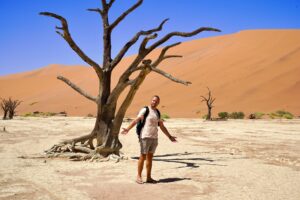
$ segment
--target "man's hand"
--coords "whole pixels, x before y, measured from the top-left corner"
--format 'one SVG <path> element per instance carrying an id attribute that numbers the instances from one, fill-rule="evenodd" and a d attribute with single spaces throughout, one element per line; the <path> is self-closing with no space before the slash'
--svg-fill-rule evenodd
<path id="1" fill-rule="evenodd" d="M 177 142 L 176 138 L 178 137 L 172 136 L 170 135 L 169 139 L 173 142 Z"/>
<path id="2" fill-rule="evenodd" d="M 125 135 L 130 131 L 126 128 L 122 128 L 124 130 L 120 131 L 122 132 L 120 133 Z"/>

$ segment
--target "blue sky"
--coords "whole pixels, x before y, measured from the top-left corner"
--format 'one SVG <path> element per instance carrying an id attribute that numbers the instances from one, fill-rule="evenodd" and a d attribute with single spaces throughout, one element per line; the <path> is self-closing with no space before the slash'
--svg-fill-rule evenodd
<path id="1" fill-rule="evenodd" d="M 69 65 L 78 64 L 85 65 L 85 63 L 74 53 L 63 39 L 59 35 L 55 33 L 55 26 L 60 25 L 59 21 L 51 18 L 38 15 L 39 12 L 44 11 L 53 12 L 63 16 L 68 20 L 70 31 L 74 39 L 81 48 L 94 60 L 101 63 L 102 53 L 102 39 L 101 19 L 96 13 L 86 11 L 87 8 L 97 8 L 101 7 L 100 0 L 0 0 L 0 76 L 36 69 L 51 64 L 64 64 Z M 243 30 L 256 29 L 300 29 L 300 0 L 178 0 L 144 0 L 144 3 L 135 11 L 128 16 L 113 33 L 113 56 L 137 31 L 150 29 L 156 27 L 164 18 L 170 18 L 169 22 L 164 26 L 164 30 L 158 34 L 161 36 L 171 31 L 191 31 L 199 27 L 205 26 L 209 26 L 221 29 L 222 33 L 205 33 L 188 39 L 176 38 L 171 42 L 201 38 L 233 33 Z M 111 10 L 111 21 L 137 1 L 135 0 L 116 0 Z M 128 55 L 136 53 L 136 45 L 128 54 Z"/>

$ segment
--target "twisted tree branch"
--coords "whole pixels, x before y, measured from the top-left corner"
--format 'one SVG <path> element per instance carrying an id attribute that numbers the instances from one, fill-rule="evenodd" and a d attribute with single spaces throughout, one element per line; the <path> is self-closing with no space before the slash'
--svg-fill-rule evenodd
<path id="1" fill-rule="evenodd" d="M 146 37 L 142 42 L 140 46 L 139 53 L 135 60 L 132 63 L 121 77 L 123 80 L 128 78 L 135 70 L 141 61 L 150 53 L 156 48 L 160 45 L 164 43 L 174 36 L 186 37 L 190 37 L 195 35 L 201 32 L 206 31 L 215 31 L 220 32 L 220 30 L 218 29 L 207 27 L 201 27 L 203 28 L 199 28 L 191 32 L 172 32 L 168 34 L 161 39 L 156 42 L 149 47 L 147 49 L 146 46 L 147 42 L 151 39 L 153 39 L 158 35 L 154 35 Z"/>
<path id="2" fill-rule="evenodd" d="M 157 68 L 153 68 L 152 66 L 151 70 L 161 75 L 162 75 L 167 78 L 175 82 L 183 84 L 187 86 L 192 83 L 188 81 L 184 81 L 174 77 L 171 75 Z"/>
<path id="3" fill-rule="evenodd" d="M 202 27 L 190 32 L 172 32 L 168 34 L 159 40 L 149 47 L 150 52 L 151 51 L 167 41 L 172 37 L 176 36 L 185 37 L 190 37 L 200 33 L 204 31 L 209 31 L 222 32 L 218 29 L 217 29 L 209 27 Z"/>
<path id="4" fill-rule="evenodd" d="M 101 67 L 94 61 L 85 54 L 74 41 L 72 38 L 68 27 L 67 20 L 61 16 L 53 13 L 47 12 L 41 12 L 38 14 L 42 15 L 55 18 L 61 21 L 62 27 L 56 27 L 56 29 L 64 31 L 63 32 L 55 31 L 64 38 L 69 45 L 77 54 L 82 60 L 88 64 L 93 67 L 98 76 L 101 81 L 102 79 L 103 73 Z"/>
<path id="5" fill-rule="evenodd" d="M 131 40 L 126 43 L 117 55 L 113 60 L 111 64 L 112 69 L 120 62 L 131 46 L 135 44 L 142 35 L 149 35 L 155 32 L 160 31 L 162 30 L 163 26 L 169 19 L 164 19 L 157 28 L 152 29 L 145 31 L 141 31 L 137 33 L 136 34 Z"/>
<path id="6" fill-rule="evenodd" d="M 96 12 L 100 14 L 101 16 L 103 13 L 103 11 L 101 9 L 97 8 L 93 9 L 86 9 L 89 11 Z"/>
<path id="7" fill-rule="evenodd" d="M 113 131 L 115 131 L 119 129 L 122 123 L 122 121 L 128 108 L 132 101 L 136 93 L 140 86 L 143 82 L 148 74 L 151 72 L 149 67 L 145 66 L 147 67 L 144 67 L 136 78 L 132 81 L 130 89 L 120 107 L 116 114 L 114 122 L 114 129 L 117 129 Z"/>
<path id="8" fill-rule="evenodd" d="M 96 103 L 97 103 L 98 99 L 88 94 L 80 88 L 73 83 L 68 79 L 62 76 L 59 76 L 56 78 L 64 82 L 80 94 L 87 98 L 88 99 Z"/>
<path id="9" fill-rule="evenodd" d="M 155 62 L 154 60 L 154 64 L 153 62 L 152 67 L 157 67 L 164 59 L 176 57 L 183 57 L 179 55 L 173 55 L 165 56 L 166 52 L 171 48 L 173 47 L 181 44 L 181 42 L 177 42 L 179 43 L 175 43 L 167 46 L 163 48 L 159 56 Z"/>
<path id="10" fill-rule="evenodd" d="M 107 4 L 109 8 L 110 8 L 115 1 L 116 0 L 109 0 L 111 1 Z"/>
<path id="11" fill-rule="evenodd" d="M 140 45 L 139 52 L 139 54 L 141 54 L 146 51 L 146 46 L 148 42 L 152 39 L 155 39 L 158 35 L 155 33 L 151 35 L 145 37 Z"/>
<path id="12" fill-rule="evenodd" d="M 133 11 L 142 4 L 143 0 L 138 0 L 138 2 L 131 7 L 116 19 L 110 26 L 110 28 L 111 30 L 115 28 L 127 15 Z M 113 1 L 112 0 L 109 4 L 111 5 Z"/>
<path id="13" fill-rule="evenodd" d="M 208 107 L 214 107 L 212 105 L 216 98 L 214 98 L 212 97 L 210 89 L 207 87 L 208 91 L 208 98 L 207 98 L 203 96 L 201 96 L 202 100 L 201 102 L 204 102 L 205 101 Z"/>
<path id="14" fill-rule="evenodd" d="M 203 95 L 202 97 L 201 95 L 202 101 L 200 102 L 207 101 L 209 100 L 205 97 Z"/>

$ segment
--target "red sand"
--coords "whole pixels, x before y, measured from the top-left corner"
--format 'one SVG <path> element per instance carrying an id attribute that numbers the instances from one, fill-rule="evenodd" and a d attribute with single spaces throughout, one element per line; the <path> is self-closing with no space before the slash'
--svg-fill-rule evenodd
<path id="1" fill-rule="evenodd" d="M 206 108 L 200 97 L 207 94 L 207 86 L 211 89 L 213 97 L 217 97 L 212 114 L 216 116 L 218 112 L 225 111 L 229 112 L 242 111 L 248 114 L 252 112 L 272 112 L 278 110 L 286 110 L 300 116 L 300 30 L 251 30 L 228 35 L 190 41 L 174 48 L 169 53 L 183 55 L 183 58 L 168 59 L 161 64 L 160 68 L 180 79 L 191 81 L 193 85 L 187 86 L 175 83 L 154 72 L 148 76 L 138 92 L 132 104 L 127 112 L 127 116 L 135 116 L 140 107 L 148 104 L 152 95 L 157 94 L 161 96 L 160 108 L 162 113 L 166 113 L 171 117 L 198 117 L 206 114 Z M 0 77 L 0 97 L 4 98 L 11 97 L 24 101 L 18 108 L 18 114 L 22 114 L 35 111 L 52 112 L 66 111 L 69 115 L 80 115 L 85 116 L 90 113 L 95 115 L 96 105 L 82 96 L 61 81 L 56 79 L 56 75 L 63 75 L 91 94 L 97 95 L 98 81 L 92 68 L 81 66 L 50 65 L 44 68 L 28 72 Z M 114 72 L 114 84 L 133 56 L 125 59 Z M 158 55 L 156 50 L 152 56 Z"/>

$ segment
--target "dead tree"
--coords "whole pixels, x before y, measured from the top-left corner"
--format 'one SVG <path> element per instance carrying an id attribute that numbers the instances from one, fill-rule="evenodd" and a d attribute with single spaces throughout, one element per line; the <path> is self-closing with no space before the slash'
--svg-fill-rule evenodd
<path id="1" fill-rule="evenodd" d="M 9 107 L 8 105 L 9 109 L 9 119 L 13 119 L 14 116 L 16 112 L 16 108 L 21 104 L 21 101 L 17 100 L 12 100 L 10 97 L 8 101 Z"/>
<path id="2" fill-rule="evenodd" d="M 1 107 L 4 112 L 3 120 L 4 118 L 4 120 L 8 118 L 9 119 L 13 119 L 14 116 L 16 112 L 16 108 L 20 105 L 21 101 L 17 100 L 12 100 L 12 99 L 10 96 L 8 100 L 4 99 L 1 100 Z"/>
<path id="3" fill-rule="evenodd" d="M 9 111 L 8 102 L 6 99 L 1 99 L 1 108 L 3 111 L 3 120 L 6 120 L 7 119 L 7 115 Z"/>
<path id="4" fill-rule="evenodd" d="M 156 59 L 152 60 L 145 58 L 154 50 L 175 36 L 184 37 L 190 37 L 205 31 L 215 31 L 219 32 L 220 30 L 208 27 L 202 27 L 190 32 L 172 32 L 165 35 L 159 39 L 155 40 L 158 36 L 157 32 L 161 31 L 168 19 L 163 20 L 158 26 L 152 29 L 139 31 L 122 47 L 115 57 L 112 56 L 112 33 L 122 20 L 142 4 L 143 0 L 139 0 L 133 5 L 113 21 L 109 21 L 109 12 L 115 0 L 101 0 L 102 8 L 89 9 L 87 10 L 100 15 L 102 20 L 103 36 L 103 58 L 102 65 L 98 64 L 82 51 L 73 39 L 69 31 L 67 20 L 63 17 L 54 13 L 46 12 L 42 12 L 39 14 L 60 20 L 61 26 L 56 26 L 56 31 L 69 45 L 81 59 L 93 68 L 99 80 L 98 96 L 92 96 L 63 76 L 58 76 L 57 78 L 97 105 L 97 113 L 95 125 L 93 131 L 86 135 L 66 141 L 52 147 L 48 152 L 49 154 L 54 153 L 58 154 L 69 151 L 86 153 L 86 156 L 76 156 L 75 154 L 76 159 L 93 159 L 96 157 L 106 157 L 110 155 L 119 155 L 122 145 L 119 140 L 119 132 L 124 116 L 134 97 L 137 91 L 149 73 L 154 72 L 159 74 L 175 82 L 187 85 L 191 83 L 178 79 L 156 67 L 165 59 L 181 57 L 180 55 L 167 55 L 167 50 L 181 43 L 176 43 L 166 46 L 160 50 L 160 54 Z M 119 78 L 117 85 L 113 89 L 111 86 L 112 72 L 118 65 L 130 48 L 140 40 L 141 39 L 138 52 L 135 58 Z M 117 108 L 117 102 L 121 93 L 127 88 L 129 88 L 127 95 Z M 96 140 L 96 148 L 93 144 L 94 139 Z M 138 76 L 132 76 L 133 73 L 138 73 Z M 149 41 L 153 42 L 150 46 Z M 75 145 L 78 143 L 82 145 Z"/>
<path id="5" fill-rule="evenodd" d="M 201 96 L 202 100 L 201 102 L 206 102 L 207 108 L 208 108 L 208 112 L 206 118 L 206 120 L 212 120 L 211 113 L 212 113 L 211 111 L 213 107 L 213 105 L 212 105 L 215 100 L 215 98 L 212 98 L 211 92 L 209 88 L 207 86 L 208 92 L 208 97 Z"/>

